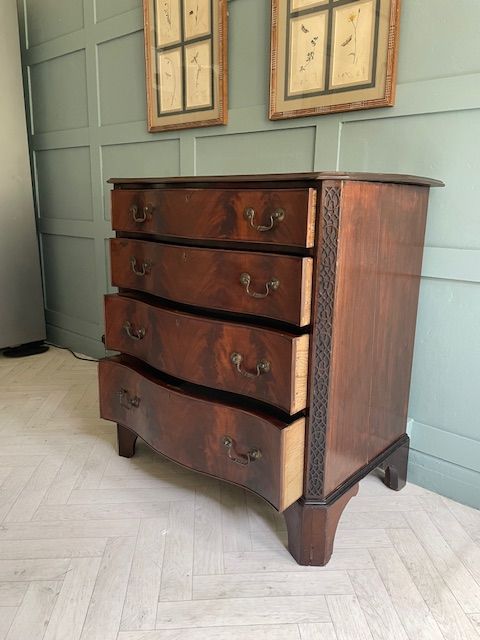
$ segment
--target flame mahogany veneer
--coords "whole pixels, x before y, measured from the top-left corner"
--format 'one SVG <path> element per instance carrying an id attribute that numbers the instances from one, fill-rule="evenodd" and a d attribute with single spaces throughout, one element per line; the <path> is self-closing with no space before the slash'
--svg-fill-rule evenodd
<path id="1" fill-rule="evenodd" d="M 442 183 L 424 178 L 378 174 L 299 174 L 189 178 L 112 179 L 112 224 L 117 237 L 111 240 L 112 284 L 119 287 L 119 294 L 106 296 L 106 347 L 122 354 L 99 363 L 101 417 L 117 422 L 119 455 L 133 456 L 138 435 L 157 451 L 186 467 L 244 486 L 267 500 L 286 517 L 290 551 L 299 564 L 326 565 L 332 553 L 336 527 L 346 504 L 357 493 L 359 480 L 377 467 L 384 471 L 384 482 L 396 491 L 405 485 L 409 442 L 405 430 L 429 189 Z"/>

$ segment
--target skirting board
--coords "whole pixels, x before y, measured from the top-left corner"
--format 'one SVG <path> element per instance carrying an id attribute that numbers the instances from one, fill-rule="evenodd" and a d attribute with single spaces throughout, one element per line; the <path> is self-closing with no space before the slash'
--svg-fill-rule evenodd
<path id="1" fill-rule="evenodd" d="M 408 473 L 408 481 L 478 509 L 480 508 L 480 442 L 434 427 L 410 420 L 407 429 L 411 439 L 411 443 Z"/>
<path id="2" fill-rule="evenodd" d="M 69 348 L 77 353 L 96 358 L 100 358 L 105 356 L 105 348 L 101 340 L 95 340 L 58 327 L 47 324 L 47 340 L 52 343 L 61 346 Z"/>
<path id="3" fill-rule="evenodd" d="M 464 504 L 479 509 L 480 505 L 480 474 L 451 463 L 417 451 L 410 449 L 410 453 L 408 469 L 408 481 Z"/>

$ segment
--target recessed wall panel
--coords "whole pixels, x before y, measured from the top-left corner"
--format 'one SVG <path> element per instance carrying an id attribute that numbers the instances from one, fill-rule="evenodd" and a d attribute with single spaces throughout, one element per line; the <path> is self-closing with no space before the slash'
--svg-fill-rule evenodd
<path id="1" fill-rule="evenodd" d="M 72 220 L 93 220 L 91 172 L 89 147 L 75 147 L 77 148 L 54 149 L 35 152 L 38 184 L 37 189 L 39 201 L 39 211 L 40 217 Z"/>
<path id="2" fill-rule="evenodd" d="M 85 51 L 80 50 L 30 66 L 33 113 L 34 133 L 42 133 L 80 128 L 88 126 L 88 114 Z"/>
<path id="3" fill-rule="evenodd" d="M 180 144 L 178 139 L 158 140 L 146 143 L 135 143 L 106 146 L 102 148 L 102 157 L 104 188 L 104 197 L 105 217 L 110 220 L 110 189 L 106 182 L 107 178 L 174 176 L 180 175 Z"/>
<path id="4" fill-rule="evenodd" d="M 480 396 L 478 392 L 480 341 L 479 321 L 480 315 L 480 283 L 469 283 L 425 278 L 422 282 L 417 327 L 409 413 L 418 422 L 430 425 L 463 436 L 479 440 L 478 419 L 480 412 Z"/>
<path id="5" fill-rule="evenodd" d="M 144 67 L 144 49 L 143 30 L 135 33 L 102 43 L 98 47 L 98 63 L 100 102 L 100 117 L 102 125 L 108 125 L 139 121 L 146 121 L 146 91 Z"/>
<path id="6" fill-rule="evenodd" d="M 95 264 L 94 240 L 90 238 L 84 238 L 56 235 L 43 234 L 42 241 L 46 302 L 47 309 L 88 322 L 95 323 L 99 321 L 98 312 Z"/>
<path id="7" fill-rule="evenodd" d="M 405 2 L 402 7 L 401 17 L 398 75 L 399 82 L 411 82 L 480 72 L 479 29 L 479 4 L 477 0 L 457 0 L 450 2 L 435 0 L 422 0 L 413 3 Z"/>
<path id="8" fill-rule="evenodd" d="M 141 0 L 96 0 L 95 4 L 96 8 L 96 20 L 99 22 L 112 17 L 140 7 L 142 4 Z"/>
<path id="9" fill-rule="evenodd" d="M 432 189 L 427 226 L 426 245 L 439 247 L 480 248 L 480 219 L 477 206 L 462 206 L 462 199 L 468 196 L 468 202 L 480 202 L 480 155 L 477 145 L 471 142 L 480 139 L 480 110 L 459 111 L 407 117 L 347 122 L 343 124 L 340 157 L 340 169 L 354 171 L 373 171 L 422 175 L 443 180 L 446 184 L 446 189 Z"/>
<path id="10" fill-rule="evenodd" d="M 269 2 L 259 2 L 259 0 L 243 0 L 239 2 L 230 2 L 228 6 L 230 25 L 235 25 L 228 32 L 230 59 L 242 62 L 238 64 L 230 64 L 228 69 L 229 97 L 231 108 L 240 108 L 253 105 L 268 104 L 268 92 L 269 62 L 266 45 L 270 40 L 271 7 Z"/>
<path id="11" fill-rule="evenodd" d="M 44 43 L 73 32 L 82 29 L 84 25 L 84 15 L 83 0 L 25 0 L 26 19 L 27 25 L 28 42 L 30 47 Z"/>
<path id="12" fill-rule="evenodd" d="M 312 170 L 314 159 L 315 127 L 305 127 L 296 129 L 289 129 L 261 132 L 255 132 L 230 135 L 199 137 L 196 142 L 197 154 L 196 158 L 198 175 L 246 174 L 261 173 L 276 173 Z"/>

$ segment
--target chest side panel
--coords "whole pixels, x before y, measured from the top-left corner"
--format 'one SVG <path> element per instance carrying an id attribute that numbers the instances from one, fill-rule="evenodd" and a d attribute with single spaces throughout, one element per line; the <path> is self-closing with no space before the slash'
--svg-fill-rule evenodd
<path id="1" fill-rule="evenodd" d="M 328 495 L 346 480 L 398 439 L 405 433 L 419 284 L 423 247 L 428 188 L 415 186 L 346 182 L 342 190 L 341 215 L 338 237 L 334 304 L 332 324 L 328 401 L 328 417 L 325 443 L 324 494 Z"/>

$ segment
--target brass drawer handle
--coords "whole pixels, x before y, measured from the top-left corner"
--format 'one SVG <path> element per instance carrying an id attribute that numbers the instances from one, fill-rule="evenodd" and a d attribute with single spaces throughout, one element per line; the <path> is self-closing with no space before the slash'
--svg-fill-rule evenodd
<path id="1" fill-rule="evenodd" d="M 139 341 L 144 338 L 146 334 L 146 330 L 143 328 L 135 329 L 132 324 L 128 321 L 126 321 L 123 326 L 124 331 L 126 332 L 127 336 L 134 340 Z"/>
<path id="2" fill-rule="evenodd" d="M 259 293 L 250 291 L 251 278 L 250 274 L 246 273 L 241 273 L 240 280 L 241 284 L 245 287 L 246 293 L 250 296 L 254 298 L 266 298 L 270 292 L 278 289 L 280 285 L 280 281 L 275 277 L 265 284 L 266 292 L 264 293 Z"/>
<path id="3" fill-rule="evenodd" d="M 141 399 L 137 396 L 130 396 L 129 391 L 123 388 L 118 392 L 119 402 L 122 407 L 128 410 L 134 408 L 138 408 Z"/>
<path id="4" fill-rule="evenodd" d="M 142 269 L 137 269 L 137 263 L 136 258 L 132 256 L 130 262 L 132 271 L 135 275 L 140 276 L 144 276 L 150 272 L 151 267 L 151 263 L 147 261 L 142 263 L 141 268 Z"/>
<path id="5" fill-rule="evenodd" d="M 269 361 L 264 359 L 257 362 L 256 369 L 256 373 L 254 374 L 242 369 L 243 356 L 236 352 L 232 353 L 230 358 L 232 363 L 235 367 L 238 373 L 247 378 L 252 379 L 258 378 L 261 375 L 270 371 L 271 366 Z"/>
<path id="6" fill-rule="evenodd" d="M 285 212 L 283 208 L 278 208 L 274 210 L 270 217 L 270 223 L 268 226 L 258 225 L 254 225 L 255 211 L 252 207 L 247 207 L 244 211 L 244 215 L 245 219 L 249 221 L 250 227 L 257 231 L 262 232 L 266 232 L 272 230 L 274 227 L 276 222 L 280 222 L 284 220 L 285 216 Z"/>
<path id="7" fill-rule="evenodd" d="M 152 213 L 154 208 L 152 205 L 148 205 L 142 208 L 140 215 L 139 213 L 139 209 L 137 205 L 133 205 L 129 207 L 129 212 L 132 216 L 133 220 L 137 223 L 142 223 L 146 221 L 148 217 L 150 217 Z"/>
<path id="8" fill-rule="evenodd" d="M 249 450 L 246 454 L 240 454 L 236 453 L 234 445 L 234 439 L 230 436 L 227 435 L 223 437 L 223 445 L 227 448 L 228 452 L 228 457 L 235 463 L 244 466 L 246 466 L 258 460 L 262 457 L 261 451 L 257 448 L 253 448 Z"/>

